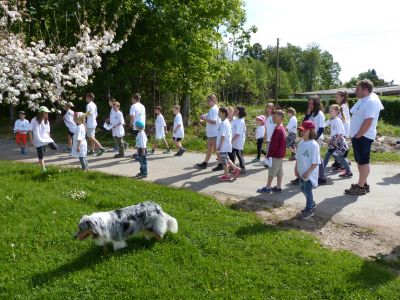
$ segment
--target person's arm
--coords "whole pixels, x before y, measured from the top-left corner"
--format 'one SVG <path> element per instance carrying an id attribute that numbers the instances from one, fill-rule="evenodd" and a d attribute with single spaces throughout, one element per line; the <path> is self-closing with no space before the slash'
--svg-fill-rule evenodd
<path id="1" fill-rule="evenodd" d="M 165 124 L 164 129 L 165 133 L 167 133 L 168 132 L 167 127 Z"/>
<path id="2" fill-rule="evenodd" d="M 34 143 L 33 142 L 33 138 L 31 129 L 30 131 L 29 129 L 28 134 L 29 140 L 33 147 L 35 147 Z"/>
<path id="3" fill-rule="evenodd" d="M 173 131 L 175 133 L 179 130 L 177 129 L 181 129 L 179 128 L 183 125 L 179 124 L 178 124 Z"/>
<path id="4" fill-rule="evenodd" d="M 297 161 L 296 159 L 294 171 L 296 177 L 300 177 L 299 176 L 297 165 Z"/>
<path id="5" fill-rule="evenodd" d="M 76 148 L 77 152 L 80 152 L 80 146 L 82 141 L 80 140 L 78 140 L 77 143 L 77 150 Z"/>
<path id="6" fill-rule="evenodd" d="M 371 126 L 374 119 L 375 118 L 369 118 L 365 119 L 361 127 L 355 137 L 356 138 L 360 138 L 368 131 Z"/>
<path id="7" fill-rule="evenodd" d="M 335 137 L 337 138 L 334 138 L 333 146 L 336 147 L 337 147 L 338 143 L 338 139 L 339 141 L 343 136 L 343 134 L 339 134 Z"/>
<path id="8" fill-rule="evenodd" d="M 306 180 L 312 172 L 318 165 L 319 164 L 312 164 L 308 169 L 302 176 L 302 178 Z"/>
<path id="9" fill-rule="evenodd" d="M 319 129 L 318 127 L 317 134 L 317 138 L 315 139 L 319 139 L 320 137 L 324 132 L 324 127 L 320 127 Z"/>
<path id="10" fill-rule="evenodd" d="M 219 146 L 218 144 L 217 151 L 220 151 L 220 149 L 225 139 L 225 136 L 221 136 Z"/>
<path id="11" fill-rule="evenodd" d="M 210 124 L 215 125 L 217 124 L 217 121 L 216 120 L 206 119 L 206 122 Z"/>
<path id="12" fill-rule="evenodd" d="M 233 137 L 232 139 L 232 143 L 241 136 L 239 135 L 241 134 L 236 133 Z"/>

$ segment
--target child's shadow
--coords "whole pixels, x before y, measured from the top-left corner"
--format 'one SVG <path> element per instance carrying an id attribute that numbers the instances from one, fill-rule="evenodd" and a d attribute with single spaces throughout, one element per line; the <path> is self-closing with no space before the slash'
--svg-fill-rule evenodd
<path id="1" fill-rule="evenodd" d="M 57 267 L 55 269 L 37 273 L 33 275 L 31 280 L 33 287 L 41 286 L 47 283 L 69 275 L 71 273 L 77 272 L 94 266 L 108 260 L 114 256 L 123 256 L 133 252 L 151 249 L 154 245 L 156 241 L 154 239 L 148 240 L 141 238 L 135 238 L 128 241 L 128 247 L 122 250 L 114 251 L 111 245 L 103 246 L 105 247 L 94 246 L 75 259 Z"/>

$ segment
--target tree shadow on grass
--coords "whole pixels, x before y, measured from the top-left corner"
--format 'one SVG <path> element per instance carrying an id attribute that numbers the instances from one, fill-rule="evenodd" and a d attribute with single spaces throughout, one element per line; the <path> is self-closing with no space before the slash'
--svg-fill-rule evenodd
<path id="1" fill-rule="evenodd" d="M 397 278 L 397 274 L 393 271 L 382 265 L 376 262 L 372 261 L 364 260 L 364 261 L 360 269 L 356 272 L 350 273 L 349 276 L 348 281 L 352 283 L 356 288 L 368 290 L 375 289 L 382 285 L 383 285 Z"/>
<path id="2" fill-rule="evenodd" d="M 51 282 L 70 275 L 70 274 L 81 271 L 85 269 L 94 267 L 107 261 L 113 257 L 121 257 L 131 253 L 151 249 L 157 241 L 152 239 L 148 240 L 144 238 L 134 238 L 127 241 L 128 243 L 128 247 L 124 249 L 116 251 L 113 250 L 111 245 L 103 246 L 105 247 L 94 246 L 73 260 L 57 267 L 55 269 L 37 273 L 32 276 L 31 281 L 33 287 L 39 287 Z"/>

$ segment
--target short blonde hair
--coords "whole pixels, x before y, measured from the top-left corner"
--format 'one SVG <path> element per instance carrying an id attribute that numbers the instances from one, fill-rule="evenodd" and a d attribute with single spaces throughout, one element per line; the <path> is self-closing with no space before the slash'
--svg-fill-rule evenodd
<path id="1" fill-rule="evenodd" d="M 178 111 L 180 111 L 181 108 L 180 105 L 174 105 L 172 108 Z"/>
<path id="2" fill-rule="evenodd" d="M 294 108 L 290 107 L 287 109 L 287 113 L 289 113 L 293 115 L 296 115 L 296 110 Z"/>

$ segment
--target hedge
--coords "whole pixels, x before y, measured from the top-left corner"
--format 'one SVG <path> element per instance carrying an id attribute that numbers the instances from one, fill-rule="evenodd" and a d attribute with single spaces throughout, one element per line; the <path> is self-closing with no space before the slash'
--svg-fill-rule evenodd
<path id="1" fill-rule="evenodd" d="M 400 99 L 398 100 L 381 100 L 383 105 L 385 108 L 380 115 L 380 119 L 388 123 L 395 125 L 400 125 Z M 289 107 L 293 107 L 297 112 L 304 113 L 306 112 L 307 104 L 307 99 L 287 99 L 283 100 L 279 100 L 278 103 L 279 107 L 285 109 Z M 355 99 L 349 99 L 349 103 L 350 107 L 358 100 Z M 329 100 L 329 105 L 335 104 L 335 100 Z M 324 106 L 326 106 L 326 101 L 323 100 Z"/>

